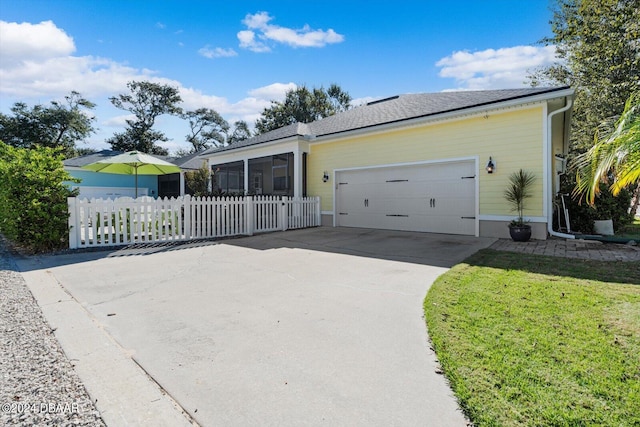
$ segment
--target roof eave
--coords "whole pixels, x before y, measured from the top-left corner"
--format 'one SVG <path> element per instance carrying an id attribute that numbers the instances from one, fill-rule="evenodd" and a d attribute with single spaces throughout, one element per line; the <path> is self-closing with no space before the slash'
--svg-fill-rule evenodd
<path id="1" fill-rule="evenodd" d="M 368 132 L 372 130 L 381 131 L 391 128 L 396 128 L 400 126 L 416 126 L 433 121 L 437 121 L 455 118 L 457 116 L 464 116 L 476 114 L 491 110 L 508 108 L 521 105 L 532 104 L 559 98 L 573 96 L 575 91 L 568 87 L 532 95 L 522 96 L 502 101 L 491 102 L 429 114 L 402 119 L 356 128 L 319 135 L 311 142 L 322 142 L 340 135 L 342 137 L 348 137 Z"/>
<path id="2" fill-rule="evenodd" d="M 211 153 L 201 155 L 202 159 L 209 159 L 216 156 L 223 155 L 229 153 L 236 153 L 255 149 L 258 147 L 268 147 L 268 146 L 280 144 L 288 142 L 293 142 L 302 140 L 309 141 L 302 135 L 293 135 L 289 136 L 258 143 L 225 150 L 216 151 Z"/>

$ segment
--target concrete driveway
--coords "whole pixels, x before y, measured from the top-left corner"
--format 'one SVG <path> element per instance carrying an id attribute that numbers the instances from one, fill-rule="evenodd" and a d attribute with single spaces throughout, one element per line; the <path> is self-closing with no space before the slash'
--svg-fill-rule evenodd
<path id="1" fill-rule="evenodd" d="M 316 228 L 219 241 L 31 258 L 18 262 L 24 276 L 68 355 L 74 360 L 80 376 L 109 425 L 186 425 L 219 426 L 234 425 L 350 425 L 465 426 L 465 421 L 442 375 L 437 374 L 437 361 L 429 346 L 422 313 L 422 301 L 433 280 L 453 265 L 495 240 L 482 238 L 342 228 Z"/>

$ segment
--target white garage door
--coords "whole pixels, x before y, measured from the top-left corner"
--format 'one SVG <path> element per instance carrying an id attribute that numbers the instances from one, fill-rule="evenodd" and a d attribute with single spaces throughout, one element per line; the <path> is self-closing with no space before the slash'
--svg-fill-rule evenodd
<path id="1" fill-rule="evenodd" d="M 475 165 L 473 161 L 454 162 L 342 171 L 336 172 L 336 225 L 341 226 L 471 235 L 475 235 Z"/>

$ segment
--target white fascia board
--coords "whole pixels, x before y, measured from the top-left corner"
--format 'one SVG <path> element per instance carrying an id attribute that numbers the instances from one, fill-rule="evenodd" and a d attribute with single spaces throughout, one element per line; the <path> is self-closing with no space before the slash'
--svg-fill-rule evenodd
<path id="1" fill-rule="evenodd" d="M 232 150 L 216 153 L 206 156 L 210 164 L 225 163 L 280 154 L 287 152 L 308 152 L 308 141 L 295 137 L 265 143 L 253 145 Z"/>
<path id="2" fill-rule="evenodd" d="M 377 125 L 351 130 L 347 130 L 327 135 L 317 136 L 310 144 L 316 144 L 326 142 L 333 142 L 345 138 L 349 138 L 365 134 L 369 135 L 401 128 L 408 128 L 421 126 L 427 124 L 458 120 L 477 116 L 481 116 L 489 112 L 496 113 L 501 110 L 507 110 L 512 111 L 520 109 L 526 109 L 536 105 L 546 105 L 546 102 L 552 99 L 562 98 L 573 95 L 574 89 L 567 89 L 560 91 L 541 94 L 525 98 L 522 98 L 496 103 L 421 117 Z"/>
<path id="3" fill-rule="evenodd" d="M 304 140 L 304 138 L 300 136 L 292 136 L 286 138 L 260 143 L 223 151 L 205 154 L 201 155 L 202 158 L 207 159 L 211 159 L 212 157 L 221 158 L 228 156 L 233 157 L 233 153 L 243 153 L 248 151 L 257 150 L 261 148 L 282 145 L 286 145 L 292 143 L 307 143 L 308 141 Z M 239 155 L 238 159 L 246 158 L 246 155 Z"/>

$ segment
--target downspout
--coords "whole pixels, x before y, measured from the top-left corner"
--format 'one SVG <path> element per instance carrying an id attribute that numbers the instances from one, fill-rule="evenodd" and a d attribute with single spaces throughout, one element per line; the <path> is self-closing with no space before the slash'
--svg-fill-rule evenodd
<path id="1" fill-rule="evenodd" d="M 558 110 L 549 113 L 547 117 L 547 141 L 549 148 L 548 154 L 552 154 L 553 150 L 552 131 L 552 119 L 556 114 L 563 113 L 570 109 L 573 104 L 573 100 L 570 96 L 566 106 Z M 548 204 L 548 211 L 547 213 L 549 220 L 547 224 L 548 233 L 553 236 L 569 239 L 575 239 L 575 235 L 571 234 L 563 233 L 553 230 L 553 202 Z M 549 185 L 551 185 L 553 176 L 553 167 L 550 167 L 548 179 Z"/>

